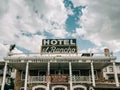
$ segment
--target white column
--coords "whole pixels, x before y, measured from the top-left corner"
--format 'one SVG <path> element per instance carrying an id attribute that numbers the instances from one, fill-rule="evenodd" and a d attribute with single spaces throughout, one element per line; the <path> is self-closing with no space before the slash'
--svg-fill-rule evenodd
<path id="1" fill-rule="evenodd" d="M 72 85 L 72 69 L 71 62 L 69 62 L 69 71 L 70 83 L 70 90 L 73 90 Z"/>
<path id="2" fill-rule="evenodd" d="M 50 62 L 48 62 L 48 72 L 47 72 L 49 76 L 50 74 Z"/>
<path id="3" fill-rule="evenodd" d="M 114 76 L 117 88 L 118 87 L 119 87 L 118 75 L 117 74 L 115 62 L 113 62 L 113 64 Z"/>
<path id="4" fill-rule="evenodd" d="M 50 80 L 51 79 L 49 78 L 50 76 L 50 62 L 48 62 L 48 67 L 47 71 L 48 69 L 47 73 L 48 77 L 47 75 L 48 78 L 46 79 L 49 79 L 48 81 L 47 82 L 47 90 L 49 90 Z"/>
<path id="5" fill-rule="evenodd" d="M 24 86 L 24 90 L 27 90 L 27 86 L 28 76 L 29 64 L 27 61 L 26 65 L 25 78 Z"/>
<path id="6" fill-rule="evenodd" d="M 91 63 L 91 69 L 92 81 L 94 87 L 95 85 L 95 78 L 93 65 L 93 60 Z"/>
<path id="7" fill-rule="evenodd" d="M 4 90 L 5 83 L 6 79 L 7 67 L 7 62 L 5 62 L 4 71 L 3 75 L 3 79 L 2 83 L 1 90 Z"/>

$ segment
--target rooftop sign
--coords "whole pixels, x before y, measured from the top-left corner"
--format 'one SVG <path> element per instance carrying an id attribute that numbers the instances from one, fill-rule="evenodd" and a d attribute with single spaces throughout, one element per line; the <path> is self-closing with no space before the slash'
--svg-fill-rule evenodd
<path id="1" fill-rule="evenodd" d="M 76 39 L 43 39 L 42 42 L 41 53 L 46 54 L 50 53 L 51 54 L 68 54 L 68 53 L 72 54 L 77 53 L 77 50 Z"/>

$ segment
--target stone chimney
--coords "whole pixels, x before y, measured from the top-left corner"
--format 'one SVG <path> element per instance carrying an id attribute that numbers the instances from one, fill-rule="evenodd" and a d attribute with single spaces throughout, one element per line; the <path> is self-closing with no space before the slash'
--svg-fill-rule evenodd
<path id="1" fill-rule="evenodd" d="M 110 56 L 110 53 L 108 48 L 105 48 L 104 51 L 104 55 L 106 56 Z"/>

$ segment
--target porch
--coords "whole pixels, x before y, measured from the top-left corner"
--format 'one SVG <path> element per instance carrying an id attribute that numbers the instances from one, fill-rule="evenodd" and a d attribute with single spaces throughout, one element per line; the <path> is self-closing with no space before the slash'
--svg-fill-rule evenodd
<path id="1" fill-rule="evenodd" d="M 98 63 L 93 63 L 93 72 L 91 71 L 91 63 L 89 62 L 72 62 L 71 64 L 71 70 L 69 65 L 69 63 L 65 62 L 64 63 L 62 62 L 46 62 L 48 63 L 42 62 L 44 63 L 39 62 L 35 63 L 37 62 L 32 63 L 34 62 L 29 62 L 28 69 L 28 76 L 27 74 L 28 78 L 27 83 L 48 83 L 46 82 L 55 83 L 68 83 L 72 80 L 72 83 L 89 83 L 89 84 L 93 83 L 92 78 L 92 73 L 95 73 L 94 74 L 95 83 L 98 83 L 105 78 L 103 76 L 102 69 L 106 66 L 110 64 L 111 63 L 102 63 L 104 62 Z M 16 62 L 18 63 L 10 63 L 8 64 L 20 71 L 18 77 L 19 75 L 19 80 L 23 80 L 24 82 L 25 78 L 25 74 L 26 75 L 25 71 L 26 63 L 20 62 L 21 63 Z M 70 70 L 72 71 L 71 72 L 70 74 Z M 103 82 L 108 82 L 106 81 L 105 81 Z M 71 80 L 70 79 L 71 76 Z"/>
<path id="2" fill-rule="evenodd" d="M 69 76 L 65 75 L 52 75 L 50 76 L 29 76 L 28 81 L 28 83 L 45 83 L 50 82 L 52 84 L 56 83 L 57 84 L 58 84 L 61 83 L 59 84 L 63 83 L 63 84 L 71 82 L 70 81 L 70 80 Z M 88 84 L 92 83 L 90 76 L 72 76 L 72 82 L 75 83 L 88 83 Z"/>

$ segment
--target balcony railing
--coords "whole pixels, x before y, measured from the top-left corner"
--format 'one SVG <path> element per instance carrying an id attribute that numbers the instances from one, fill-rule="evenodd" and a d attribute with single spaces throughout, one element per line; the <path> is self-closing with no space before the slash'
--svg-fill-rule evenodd
<path id="1" fill-rule="evenodd" d="M 99 79 L 95 81 L 97 85 L 98 84 L 115 84 L 115 80 L 113 79 L 114 80 L 105 79 L 107 80 L 103 79 Z"/>
<path id="2" fill-rule="evenodd" d="M 72 76 L 72 82 L 75 83 L 81 83 L 79 82 L 84 83 L 91 83 L 91 79 L 90 76 Z"/>
<path id="3" fill-rule="evenodd" d="M 49 82 L 54 83 L 67 83 L 71 80 L 70 79 L 69 75 L 52 75 L 50 76 L 29 76 L 28 81 L 28 83 L 45 83 Z M 92 83 L 91 77 L 89 76 L 72 76 L 72 82 L 75 83 Z M 115 84 L 115 81 L 111 80 L 104 80 L 98 79 L 94 82 L 96 82 L 96 84 Z"/>
<path id="4" fill-rule="evenodd" d="M 28 83 L 45 83 L 46 81 L 46 76 L 29 76 Z"/>
<path id="5" fill-rule="evenodd" d="M 54 83 L 65 83 L 70 81 L 70 79 L 68 75 L 53 75 L 49 76 L 29 76 L 28 83 L 45 83 L 49 82 Z M 91 80 L 90 76 L 72 76 L 72 79 L 73 83 L 91 83 Z"/>

